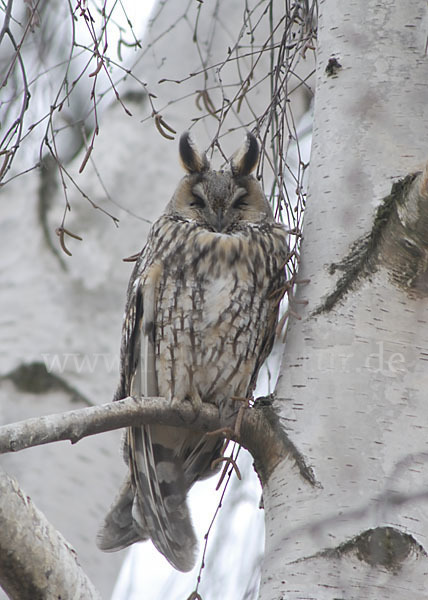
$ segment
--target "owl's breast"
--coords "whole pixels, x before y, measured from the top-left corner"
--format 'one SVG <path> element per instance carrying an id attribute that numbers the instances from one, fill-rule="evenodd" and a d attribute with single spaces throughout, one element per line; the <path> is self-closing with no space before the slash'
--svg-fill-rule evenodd
<path id="1" fill-rule="evenodd" d="M 156 346 L 156 365 L 159 393 L 164 396 L 180 399 L 189 398 L 223 405 L 233 396 L 246 396 L 255 371 L 259 366 L 260 355 L 266 343 L 266 336 L 272 337 L 273 332 L 267 332 L 268 324 L 272 321 L 270 313 L 276 309 L 268 297 L 272 287 L 272 264 L 261 257 L 262 249 L 251 249 L 251 239 L 247 236 L 232 236 L 204 232 L 193 240 L 191 254 L 185 260 L 172 257 L 160 282 L 157 295 L 155 332 Z"/>

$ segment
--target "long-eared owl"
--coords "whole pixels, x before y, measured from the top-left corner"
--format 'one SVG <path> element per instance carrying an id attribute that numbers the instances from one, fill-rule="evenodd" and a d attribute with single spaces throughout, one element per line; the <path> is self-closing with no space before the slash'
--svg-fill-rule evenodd
<path id="1" fill-rule="evenodd" d="M 136 263 L 129 284 L 121 350 L 121 377 L 115 400 L 130 396 L 162 396 L 174 402 L 190 400 L 197 411 L 202 402 L 217 405 L 221 415 L 237 410 L 234 397 L 251 398 L 260 368 L 272 348 L 277 320 L 279 299 L 285 284 L 284 264 L 288 253 L 286 229 L 274 220 L 271 208 L 258 182 L 251 173 L 258 162 L 259 150 L 255 137 L 249 133 L 244 144 L 231 160 L 230 169 L 225 171 L 212 170 L 206 156 L 197 150 L 187 132 L 180 139 L 180 157 L 186 171 L 164 213 L 151 227 L 147 242 Z M 149 539 L 174 567 L 182 571 L 189 571 L 194 565 L 197 544 L 186 501 L 187 492 L 195 482 L 210 475 L 212 462 L 219 455 L 222 439 L 182 428 L 152 425 L 127 428 L 124 453 L 130 472 L 107 516 L 98 539 L 99 548 L 106 551 L 118 550 L 140 540 Z"/>

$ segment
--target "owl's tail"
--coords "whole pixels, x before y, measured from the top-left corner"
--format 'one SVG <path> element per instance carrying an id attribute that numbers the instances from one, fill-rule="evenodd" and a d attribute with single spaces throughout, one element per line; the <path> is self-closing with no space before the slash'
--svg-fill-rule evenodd
<path id="1" fill-rule="evenodd" d="M 220 444 L 218 440 L 209 440 L 203 435 L 176 428 L 157 426 L 132 427 L 128 431 L 128 439 L 129 463 L 131 475 L 125 482 L 115 503 L 107 515 L 97 543 L 102 550 L 111 551 L 123 548 L 139 540 L 151 539 L 155 546 L 175 568 L 181 571 L 190 571 L 195 564 L 197 543 L 186 500 L 188 491 L 195 481 L 209 475 L 211 462 L 218 454 Z"/>
<path id="2" fill-rule="evenodd" d="M 134 491 L 131 482 L 130 474 L 128 474 L 120 489 L 118 494 L 106 517 L 97 537 L 97 546 L 105 552 L 116 551 L 123 549 L 135 542 L 149 539 L 148 533 L 138 532 L 134 529 L 132 515 L 132 507 L 134 499 Z"/>

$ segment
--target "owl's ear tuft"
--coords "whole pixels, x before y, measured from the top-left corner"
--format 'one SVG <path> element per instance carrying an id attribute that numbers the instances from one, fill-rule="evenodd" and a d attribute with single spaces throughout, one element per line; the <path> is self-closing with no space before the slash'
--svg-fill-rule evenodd
<path id="1" fill-rule="evenodd" d="M 181 135 L 179 143 L 179 155 L 184 168 L 190 173 L 201 173 L 209 169 L 209 162 L 205 154 L 200 152 L 191 137 L 189 132 L 187 131 Z"/>
<path id="2" fill-rule="evenodd" d="M 254 135 L 250 133 L 248 133 L 245 141 L 241 148 L 235 153 L 231 160 L 231 169 L 234 176 L 244 176 L 250 174 L 256 166 L 259 158 L 259 148 L 258 143 Z"/>

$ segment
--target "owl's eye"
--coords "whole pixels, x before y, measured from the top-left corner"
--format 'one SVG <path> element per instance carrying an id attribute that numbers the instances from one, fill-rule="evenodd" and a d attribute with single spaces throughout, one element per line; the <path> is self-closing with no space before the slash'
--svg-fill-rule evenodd
<path id="1" fill-rule="evenodd" d="M 239 197 L 232 203 L 233 208 L 238 209 L 244 208 L 248 206 L 248 203 L 246 199 L 247 194 L 244 195 Z"/>
<path id="2" fill-rule="evenodd" d="M 192 197 L 192 201 L 190 202 L 190 206 L 193 208 L 205 208 L 206 204 L 204 199 L 199 196 L 195 194 L 193 194 Z"/>

